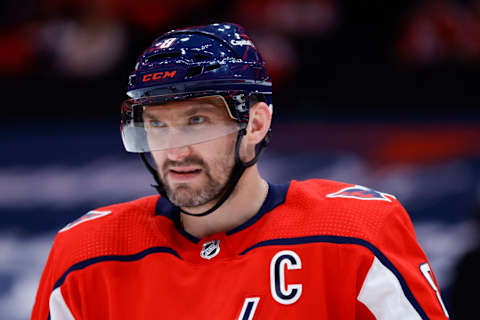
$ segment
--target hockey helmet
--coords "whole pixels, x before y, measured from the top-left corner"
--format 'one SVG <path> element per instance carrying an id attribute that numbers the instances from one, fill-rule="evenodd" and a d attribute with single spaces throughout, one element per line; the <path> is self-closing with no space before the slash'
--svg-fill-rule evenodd
<path id="1" fill-rule="evenodd" d="M 272 86 L 261 56 L 243 27 L 229 23 L 218 23 L 210 25 L 173 30 L 157 38 L 139 57 L 133 72 L 129 77 L 127 95 L 131 98 L 122 103 L 122 115 L 121 130 L 123 142 L 127 151 L 140 153 L 177 147 L 203 142 L 244 129 L 248 123 L 250 106 L 259 101 L 264 101 L 272 111 Z M 199 132 L 180 124 L 176 131 L 179 136 L 174 144 L 168 137 L 166 128 L 162 126 L 150 126 L 145 120 L 145 111 L 154 106 L 160 106 L 179 101 L 193 101 L 203 97 L 212 97 L 225 106 L 232 121 L 218 123 L 213 126 L 203 126 Z"/>

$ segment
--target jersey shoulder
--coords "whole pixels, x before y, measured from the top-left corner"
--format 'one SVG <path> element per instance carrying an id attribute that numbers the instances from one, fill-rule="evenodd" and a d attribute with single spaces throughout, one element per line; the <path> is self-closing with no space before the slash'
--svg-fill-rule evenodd
<path id="1" fill-rule="evenodd" d="M 60 234 L 79 234 L 84 232 L 87 230 L 92 230 L 98 228 L 102 229 L 110 224 L 121 220 L 131 216 L 145 215 L 152 211 L 159 196 L 149 196 L 141 198 L 132 201 L 114 204 L 97 208 L 89 211 L 77 219 L 69 223 L 57 232 Z"/>
<path id="2" fill-rule="evenodd" d="M 291 191 L 293 196 L 291 200 L 304 197 L 309 202 L 328 206 L 334 203 L 335 206 L 346 206 L 362 208 L 377 207 L 388 207 L 398 203 L 397 199 L 394 195 L 379 191 L 365 186 L 330 180 L 315 179 L 303 181 L 293 181 Z M 327 201 L 332 199 L 335 201 Z"/>
<path id="3" fill-rule="evenodd" d="M 284 203 L 272 217 L 271 225 L 272 231 L 276 230 L 292 237 L 300 237 L 321 235 L 358 238 L 373 242 L 378 234 L 383 231 L 387 221 L 397 215 L 409 217 L 395 196 L 363 186 L 328 180 L 313 179 L 304 181 L 292 181 Z"/>
<path id="4" fill-rule="evenodd" d="M 128 255 L 137 253 L 150 247 L 163 242 L 161 234 L 155 227 L 155 208 L 159 195 L 141 198 L 133 201 L 115 204 L 98 208 L 90 211 L 61 229 L 56 235 L 52 250 L 53 258 L 59 270 L 64 270 L 77 263 L 101 256 L 116 255 Z"/>

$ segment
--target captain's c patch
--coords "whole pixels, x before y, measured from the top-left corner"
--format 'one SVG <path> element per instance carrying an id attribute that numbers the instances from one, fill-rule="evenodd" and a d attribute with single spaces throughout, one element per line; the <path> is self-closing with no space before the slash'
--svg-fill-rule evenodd
<path id="1" fill-rule="evenodd" d="M 392 200 L 387 197 L 390 197 L 396 200 L 395 196 L 381 192 L 359 185 L 355 185 L 350 187 L 344 188 L 334 193 L 326 195 L 327 198 L 351 198 L 361 200 L 378 200 L 391 202 Z"/>

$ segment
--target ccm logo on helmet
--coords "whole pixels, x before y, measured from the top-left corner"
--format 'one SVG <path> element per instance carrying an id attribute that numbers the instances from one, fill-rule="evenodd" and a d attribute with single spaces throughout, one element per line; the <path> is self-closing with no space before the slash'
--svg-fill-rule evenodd
<path id="1" fill-rule="evenodd" d="M 142 82 L 148 82 L 154 80 L 160 80 L 168 78 L 174 79 L 176 72 L 176 70 L 172 70 L 174 71 L 170 71 L 151 73 L 143 75 L 142 80 Z"/>

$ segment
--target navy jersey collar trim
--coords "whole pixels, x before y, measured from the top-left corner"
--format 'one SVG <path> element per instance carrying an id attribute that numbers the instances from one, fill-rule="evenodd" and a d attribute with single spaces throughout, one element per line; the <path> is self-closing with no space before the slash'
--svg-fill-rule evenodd
<path id="1" fill-rule="evenodd" d="M 174 205 L 167 199 L 161 196 L 160 196 L 157 202 L 156 206 L 155 215 L 159 215 L 164 216 L 168 218 L 173 221 L 174 221 L 179 212 L 179 208 Z"/>
<path id="2" fill-rule="evenodd" d="M 289 182 L 281 185 L 272 184 L 268 183 L 269 189 L 266 199 L 257 213 L 247 221 L 226 233 L 227 236 L 234 234 L 249 227 L 254 224 L 264 216 L 264 215 L 285 202 L 287 193 L 291 183 Z M 185 231 L 181 225 L 180 220 L 180 213 L 179 208 L 174 205 L 167 199 L 161 196 L 157 201 L 155 215 L 158 215 L 166 217 L 172 221 L 179 232 L 186 238 L 196 244 L 197 244 L 202 240 Z"/>
<path id="3" fill-rule="evenodd" d="M 290 183 L 279 185 L 272 184 L 268 183 L 269 189 L 266 199 L 257 213 L 247 221 L 226 233 L 227 235 L 231 235 L 247 228 L 254 224 L 259 220 L 267 213 L 271 211 L 278 206 L 284 203 L 286 199 L 286 195 L 290 185 Z"/>
<path id="4" fill-rule="evenodd" d="M 190 234 L 184 230 L 181 224 L 180 219 L 180 211 L 178 207 L 174 205 L 166 198 L 160 197 L 157 202 L 156 207 L 155 215 L 158 215 L 166 217 L 171 220 L 174 224 L 179 233 L 192 242 L 196 244 L 200 243 L 200 239 Z"/>

